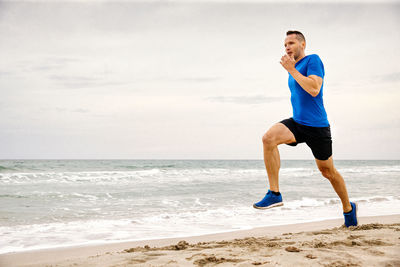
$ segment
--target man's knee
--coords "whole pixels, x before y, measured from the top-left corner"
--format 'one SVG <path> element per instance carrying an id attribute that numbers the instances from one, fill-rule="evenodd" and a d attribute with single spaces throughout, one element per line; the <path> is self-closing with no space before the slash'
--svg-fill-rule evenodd
<path id="1" fill-rule="evenodd" d="M 330 180 L 335 178 L 335 174 L 336 172 L 335 168 L 324 167 L 320 167 L 319 169 L 324 177 Z"/>
<path id="2" fill-rule="evenodd" d="M 265 133 L 262 138 L 263 145 L 267 147 L 273 147 L 277 145 L 276 143 L 276 139 L 274 135 L 270 132 L 272 131 L 269 131 Z"/>

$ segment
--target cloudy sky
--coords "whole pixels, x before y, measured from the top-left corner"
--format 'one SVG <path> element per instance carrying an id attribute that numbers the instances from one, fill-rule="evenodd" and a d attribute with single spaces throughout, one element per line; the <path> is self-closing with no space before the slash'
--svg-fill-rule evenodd
<path id="1" fill-rule="evenodd" d="M 206 1 L 183 1 L 121 2 L 82 1 L 66 2 L 28 2 L 0 1 L 0 159 L 33 158 L 66 158 L 193 159 L 262 159 L 262 135 L 276 122 L 291 116 L 290 94 L 287 84 L 288 73 L 278 63 L 284 52 L 283 42 L 287 29 L 301 30 L 307 38 L 306 54 L 319 54 L 325 66 L 324 100 L 334 139 L 334 159 L 400 159 L 400 53 L 400 5 L 398 1 L 365 3 L 350 2 L 330 3 L 263 1 L 248 2 Z M 282 159 L 313 159 L 309 149 L 305 144 L 296 147 L 280 146 Z"/>

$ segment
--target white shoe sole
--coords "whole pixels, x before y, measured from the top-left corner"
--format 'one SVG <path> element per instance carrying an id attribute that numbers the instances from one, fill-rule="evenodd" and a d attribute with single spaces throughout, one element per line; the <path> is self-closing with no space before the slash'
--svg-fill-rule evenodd
<path id="1" fill-rule="evenodd" d="M 262 207 L 256 206 L 254 203 L 253 206 L 254 208 L 259 209 L 268 209 L 281 206 L 285 205 L 282 203 L 284 202 L 278 202 L 280 203 L 276 203 L 266 207 Z"/>
<path id="2" fill-rule="evenodd" d="M 357 222 L 357 227 L 359 225 L 358 214 L 358 203 L 354 202 L 353 201 L 354 205 L 355 203 L 356 209 L 355 213 Z"/>

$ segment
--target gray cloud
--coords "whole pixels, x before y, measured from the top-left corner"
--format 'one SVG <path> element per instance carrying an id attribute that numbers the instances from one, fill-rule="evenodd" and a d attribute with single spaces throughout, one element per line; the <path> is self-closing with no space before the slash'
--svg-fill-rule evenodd
<path id="1" fill-rule="evenodd" d="M 396 82 L 400 81 L 400 72 L 394 72 L 392 73 L 386 74 L 379 76 L 377 76 L 377 82 Z"/>
<path id="2" fill-rule="evenodd" d="M 201 82 L 212 82 L 217 81 L 223 79 L 220 77 L 189 77 L 191 78 L 186 78 L 176 79 L 176 81 L 188 82 L 192 82 L 196 83 Z"/>
<path id="3" fill-rule="evenodd" d="M 136 82 L 155 82 L 153 81 L 162 82 L 175 82 L 194 83 L 205 83 L 218 81 L 224 79 L 221 77 L 216 76 L 212 76 L 184 77 L 179 77 L 157 76 L 153 76 L 155 77 L 142 78 L 140 77 L 134 78 L 135 83 Z"/>
<path id="4" fill-rule="evenodd" d="M 38 72 L 36 71 L 43 72 L 48 72 L 54 70 L 58 70 L 56 71 L 62 70 L 69 66 L 73 64 L 81 63 L 82 60 L 75 58 L 57 57 L 52 58 L 48 58 L 35 60 L 30 60 L 26 59 L 22 60 L 19 60 L 14 63 L 7 66 L 7 71 L 3 70 L 0 70 L 0 76 L 13 75 L 22 73 Z"/>
<path id="5" fill-rule="evenodd" d="M 248 105 L 268 103 L 277 102 L 284 100 L 287 100 L 287 97 L 268 97 L 260 95 L 256 95 L 254 96 L 227 96 L 229 97 L 224 96 L 210 97 L 206 98 L 206 100 L 214 102 L 229 103 L 240 104 L 244 104 Z"/>
<path id="6" fill-rule="evenodd" d="M 0 77 L 5 76 L 11 75 L 14 73 L 10 71 L 0 71 Z"/>
<path id="7" fill-rule="evenodd" d="M 53 109 L 58 112 L 64 112 L 68 110 L 65 108 L 64 108 L 57 107 Z M 42 109 L 45 110 L 50 110 L 48 109 Z"/>
<path id="8" fill-rule="evenodd" d="M 71 110 L 72 112 L 81 113 L 87 113 L 90 111 L 87 109 L 79 108 L 77 109 Z"/>
<path id="9" fill-rule="evenodd" d="M 82 76 L 72 76 L 54 75 L 50 75 L 49 78 L 56 81 L 67 82 L 78 82 L 78 83 L 82 82 L 86 83 L 95 82 L 99 80 L 99 78 L 90 77 Z"/>
<path id="10" fill-rule="evenodd" d="M 31 68 L 29 68 L 33 71 L 44 71 L 57 70 L 62 69 L 66 67 L 70 64 L 73 63 L 77 63 L 81 62 L 81 60 L 74 58 L 64 58 L 60 57 L 58 58 L 47 58 L 45 59 L 41 62 L 31 62 Z"/>
<path id="11" fill-rule="evenodd" d="M 352 88 L 352 90 L 360 89 L 365 92 L 366 90 L 371 91 L 376 90 L 376 85 L 388 85 L 392 84 L 394 85 L 393 89 L 396 89 L 395 85 L 400 81 L 400 72 L 387 73 L 387 74 L 371 76 L 369 79 L 354 79 L 350 81 L 343 82 L 339 81 L 330 82 L 328 88 L 335 88 L 334 93 L 338 94 L 348 90 L 345 88 Z"/>
<path id="12" fill-rule="evenodd" d="M 57 83 L 62 85 L 65 87 L 72 89 L 78 89 L 84 87 L 93 87 L 104 86 L 119 85 L 128 84 L 128 82 L 120 82 L 106 81 L 105 82 L 103 78 L 93 77 L 83 76 L 61 75 L 50 75 L 49 78 Z"/>
<path id="13" fill-rule="evenodd" d="M 44 112 L 57 112 L 62 113 L 66 112 L 81 113 L 89 113 L 90 111 L 90 110 L 82 108 L 72 109 L 61 107 L 56 107 L 52 108 L 46 107 L 44 107 L 39 109 L 41 110 L 39 111 Z"/>

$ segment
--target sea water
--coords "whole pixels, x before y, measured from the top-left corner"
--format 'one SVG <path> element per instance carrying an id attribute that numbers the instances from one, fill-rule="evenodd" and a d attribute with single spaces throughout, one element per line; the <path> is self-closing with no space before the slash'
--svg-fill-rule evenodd
<path id="1" fill-rule="evenodd" d="M 323 178 L 312 160 L 282 160 L 280 174 L 280 190 L 283 194 L 284 206 L 268 210 L 256 210 L 251 205 L 263 198 L 267 189 L 267 176 L 262 160 L 0 160 L 0 253 L 65 246 L 106 243 L 134 240 L 189 236 L 266 226 L 300 223 L 343 217 L 341 203 L 327 179 Z M 335 161 L 336 167 L 345 179 L 351 200 L 359 203 L 359 216 L 373 216 L 400 214 L 400 161 Z"/>

